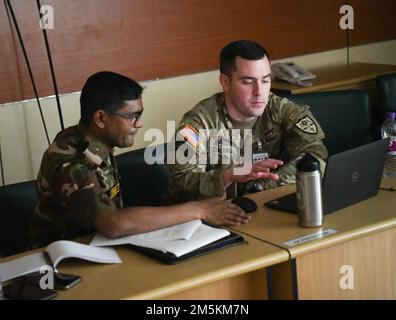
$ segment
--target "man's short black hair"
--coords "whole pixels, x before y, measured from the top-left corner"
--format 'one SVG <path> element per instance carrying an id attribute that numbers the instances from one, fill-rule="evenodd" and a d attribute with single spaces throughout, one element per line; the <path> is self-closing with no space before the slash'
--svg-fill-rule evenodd
<path id="1" fill-rule="evenodd" d="M 237 56 L 239 56 L 244 59 L 251 60 L 259 60 L 267 56 L 269 59 L 266 49 L 258 43 L 248 40 L 239 40 L 230 43 L 221 50 L 220 55 L 220 73 L 231 77 L 232 71 L 236 71 L 236 65 L 235 60 Z"/>
<path id="2" fill-rule="evenodd" d="M 105 71 L 101 71 L 90 76 L 87 80 L 82 89 L 80 100 L 81 114 L 81 119 L 82 123 L 88 126 L 89 125 L 94 113 L 98 110 L 111 111 L 116 111 L 124 106 L 126 100 L 135 100 L 140 99 L 143 89 L 138 83 L 131 79 L 122 75 L 113 72 Z"/>

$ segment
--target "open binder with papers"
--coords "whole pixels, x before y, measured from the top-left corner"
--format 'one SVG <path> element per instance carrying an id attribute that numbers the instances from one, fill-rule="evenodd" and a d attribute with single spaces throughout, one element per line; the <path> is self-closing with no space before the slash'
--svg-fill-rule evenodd
<path id="1" fill-rule="evenodd" d="M 69 258 L 77 258 L 93 262 L 104 263 L 120 263 L 122 262 L 115 250 L 112 248 L 100 248 L 65 240 L 60 240 L 52 243 L 46 247 L 46 251 L 35 253 L 28 255 L 2 263 L 0 263 L 0 283 L 28 274 L 40 271 L 41 268 L 48 265 L 56 269 L 57 265 L 64 259 Z"/>
<path id="2" fill-rule="evenodd" d="M 154 231 L 144 233 L 115 239 L 109 239 L 99 234 L 95 236 L 89 245 L 96 246 L 110 246 L 128 244 L 132 246 L 135 250 L 167 264 L 173 264 L 223 248 L 242 243 L 244 237 L 224 229 L 212 227 L 202 223 L 201 220 L 195 220 Z"/>

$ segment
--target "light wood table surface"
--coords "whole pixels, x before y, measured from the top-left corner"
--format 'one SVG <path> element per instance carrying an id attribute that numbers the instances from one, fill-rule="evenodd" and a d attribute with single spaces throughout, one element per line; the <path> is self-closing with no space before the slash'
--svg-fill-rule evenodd
<path id="1" fill-rule="evenodd" d="M 278 197 L 295 191 L 295 184 L 251 195 L 249 197 L 257 202 L 259 209 L 252 216 L 251 223 L 233 229 L 269 243 L 287 249 L 292 259 L 290 264 L 283 265 L 283 272 L 279 272 L 281 281 L 285 281 L 285 273 L 291 272 L 289 281 L 297 280 L 289 286 L 295 292 L 277 296 L 281 298 L 329 299 L 396 299 L 396 192 L 388 190 L 380 190 L 377 196 L 358 203 L 325 216 L 322 228 L 303 228 L 298 226 L 297 215 L 267 208 L 263 204 Z M 352 266 L 355 278 L 355 288 L 346 290 L 340 287 L 341 276 L 340 271 L 342 266 Z M 291 246 L 285 245 L 287 241 L 310 235 L 328 229 L 336 229 L 336 233 L 322 238 Z"/>
<path id="2" fill-rule="evenodd" d="M 58 291 L 57 299 L 267 299 L 267 280 L 266 267 L 289 260 L 289 256 L 286 250 L 265 243 L 245 235 L 245 243 L 224 249 L 191 259 L 175 265 L 166 265 L 134 251 L 126 246 L 116 247 L 117 252 L 122 260 L 121 264 L 108 264 L 93 263 L 77 259 L 67 259 L 61 262 L 58 268 L 60 272 L 64 273 L 80 275 L 82 278 L 81 282 L 71 289 L 64 291 Z M 37 251 L 38 250 L 2 259 L 1 262 Z"/>

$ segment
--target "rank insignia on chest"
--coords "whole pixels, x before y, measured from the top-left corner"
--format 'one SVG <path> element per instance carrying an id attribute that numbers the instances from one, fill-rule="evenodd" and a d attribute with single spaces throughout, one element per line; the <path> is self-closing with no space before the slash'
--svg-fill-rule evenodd
<path id="1" fill-rule="evenodd" d="M 300 120 L 295 124 L 297 128 L 298 128 L 302 131 L 309 134 L 316 134 L 318 131 L 317 127 L 315 123 L 309 116 L 306 116 Z"/>
<path id="2" fill-rule="evenodd" d="M 120 184 L 118 183 L 110 189 L 110 198 L 112 199 L 119 193 L 120 189 Z"/>

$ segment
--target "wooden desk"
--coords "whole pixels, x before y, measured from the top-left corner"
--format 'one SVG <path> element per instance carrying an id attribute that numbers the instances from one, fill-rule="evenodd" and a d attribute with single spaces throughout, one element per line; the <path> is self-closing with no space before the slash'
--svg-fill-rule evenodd
<path id="1" fill-rule="evenodd" d="M 341 65 L 324 67 L 310 70 L 318 76 L 314 81 L 313 86 L 309 87 L 300 87 L 275 78 L 272 82 L 271 89 L 274 93 L 282 95 L 285 94 L 294 94 L 321 91 L 353 89 L 368 89 L 373 100 L 373 104 L 376 105 L 377 99 L 376 80 L 376 76 L 388 73 L 396 72 L 396 65 L 369 64 L 367 63 L 355 63 L 348 65 Z"/>
<path id="2" fill-rule="evenodd" d="M 233 229 L 286 249 L 292 258 L 291 263 L 285 263 L 274 267 L 274 298 L 287 298 L 312 299 L 396 299 L 396 193 L 392 191 L 380 190 L 377 196 L 325 216 L 324 225 L 320 228 L 302 228 L 298 226 L 297 215 L 270 209 L 263 206 L 264 202 L 295 191 L 295 186 L 288 186 L 255 194 L 249 196 L 259 204 L 259 210 L 253 214 L 251 223 Z M 326 237 L 290 247 L 285 244 L 286 241 L 309 235 L 331 228 L 338 232 Z M 341 289 L 340 284 L 341 277 L 340 268 L 345 265 L 352 266 L 354 274 L 354 289 Z"/>
<path id="3" fill-rule="evenodd" d="M 383 178 L 380 187 L 384 189 L 392 190 L 396 190 L 396 179 L 394 178 Z"/>
<path id="4" fill-rule="evenodd" d="M 82 280 L 77 286 L 65 291 L 58 291 L 57 299 L 267 299 L 267 282 L 266 267 L 289 260 L 289 256 L 286 250 L 272 246 L 248 236 L 244 236 L 247 243 L 215 252 L 175 265 L 166 265 L 138 253 L 127 247 L 116 247 L 123 263 L 109 265 L 92 263 L 75 259 L 63 261 L 59 267 L 60 272 L 81 275 Z"/>

